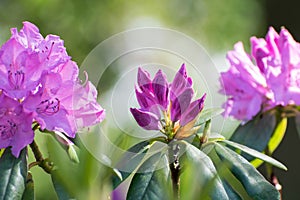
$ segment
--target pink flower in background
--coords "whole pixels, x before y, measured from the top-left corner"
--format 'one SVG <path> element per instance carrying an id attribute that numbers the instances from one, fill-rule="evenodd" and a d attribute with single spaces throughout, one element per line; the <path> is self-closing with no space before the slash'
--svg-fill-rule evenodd
<path id="1" fill-rule="evenodd" d="M 176 74 L 174 80 L 169 84 L 164 73 L 160 69 L 156 74 L 152 81 L 149 74 L 150 73 L 140 68 L 138 70 L 138 85 L 136 88 L 136 97 L 141 108 L 131 108 L 130 111 L 139 125 L 146 130 L 159 130 L 167 135 L 175 133 L 177 138 L 187 137 L 194 133 L 193 127 L 197 118 L 197 117 L 202 110 L 204 105 L 205 95 L 193 102 L 192 99 L 194 95 L 194 91 L 192 88 L 192 79 L 187 76 L 184 63 Z"/>
<path id="2" fill-rule="evenodd" d="M 10 98 L 3 94 L 0 97 L 0 149 L 5 148 L 11 146 L 12 154 L 17 157 L 22 149 L 33 141 L 34 135 L 32 128 L 32 124 L 33 118 L 32 113 L 25 113 L 21 104 L 17 101 Z"/>
<path id="3" fill-rule="evenodd" d="M 28 131 L 21 134 L 10 134 L 17 136 L 9 141 L 2 139 L 8 137 L 4 136 L 0 138 L 0 148 L 12 146 L 12 150 L 15 156 L 19 155 L 20 150 L 33 140 L 33 132 L 30 127 L 33 121 L 38 122 L 42 130 L 57 131 L 62 132 L 70 137 L 74 137 L 78 129 L 87 126 L 91 126 L 102 121 L 105 117 L 105 113 L 101 106 L 97 103 L 97 90 L 87 79 L 83 85 L 78 78 L 79 70 L 77 64 L 71 60 L 67 53 L 62 40 L 57 36 L 53 35 L 49 35 L 44 38 L 39 32 L 38 28 L 34 25 L 28 22 L 24 22 L 22 29 L 18 32 L 16 28 L 11 29 L 12 35 L 10 39 L 0 48 L 0 97 L 7 102 L 14 102 L 11 109 L 17 109 L 16 114 L 3 114 L 0 123 L 0 127 L 7 127 L 7 121 L 16 121 L 13 123 L 19 124 L 21 115 L 26 123 L 22 124 L 22 129 Z M 16 141 L 24 139 L 23 142 Z"/>
<path id="4" fill-rule="evenodd" d="M 300 105 L 300 44 L 296 42 L 287 30 L 283 28 L 279 34 L 271 27 L 268 32 L 265 39 L 253 37 L 250 39 L 251 43 L 251 55 L 246 53 L 241 42 L 236 44 L 233 51 L 228 52 L 227 56 L 230 66 L 229 71 L 221 73 L 221 81 L 223 85 L 221 93 L 226 94 L 228 98 L 227 102 L 223 105 L 225 109 L 225 116 L 232 116 L 237 119 L 245 121 L 249 120 L 261 111 L 267 110 L 279 105 L 285 106 L 292 104 Z"/>

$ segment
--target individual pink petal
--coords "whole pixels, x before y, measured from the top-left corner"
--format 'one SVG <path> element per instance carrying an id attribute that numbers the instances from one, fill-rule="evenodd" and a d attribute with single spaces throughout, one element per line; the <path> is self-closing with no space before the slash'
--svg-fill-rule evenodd
<path id="1" fill-rule="evenodd" d="M 206 97 L 206 95 L 205 93 L 202 97 L 192 102 L 187 109 L 183 114 L 180 119 L 180 125 L 183 126 L 184 126 L 196 118 L 202 110 L 204 106 L 204 101 Z"/>
<path id="2" fill-rule="evenodd" d="M 187 87 L 191 87 L 192 83 L 192 79 L 189 77 L 187 77 L 186 68 L 185 69 L 185 64 L 182 64 L 181 68 L 179 70 L 176 74 L 173 81 L 172 81 L 170 89 L 170 97 L 171 101 L 174 101 L 176 98 L 176 96 L 183 92 Z"/>
<path id="3" fill-rule="evenodd" d="M 142 109 L 130 108 L 130 110 L 135 119 L 139 125 L 140 126 L 145 129 L 148 130 L 160 130 L 160 121 L 158 117 L 154 114 L 150 112 L 141 110 Z"/>
<path id="4" fill-rule="evenodd" d="M 150 78 L 150 76 L 148 72 L 139 67 L 138 70 L 138 74 L 137 81 L 138 85 L 143 92 L 148 91 L 152 91 L 152 82 Z"/>
<path id="5" fill-rule="evenodd" d="M 153 80 L 152 85 L 154 94 L 158 103 L 162 106 L 163 110 L 166 110 L 168 105 L 168 84 L 167 79 L 164 73 L 160 70 L 156 73 L 156 74 Z"/>
<path id="6" fill-rule="evenodd" d="M 186 88 L 182 93 L 177 96 L 174 93 L 174 97 L 175 97 L 173 101 L 171 101 L 171 120 L 174 122 L 178 121 L 183 113 L 185 112 L 189 105 L 193 96 L 193 89 L 191 88 Z"/>
<path id="7" fill-rule="evenodd" d="M 21 104 L 17 101 L 6 96 L 2 94 L 0 97 L 0 108 L 1 112 L 0 119 L 0 148 L 4 148 L 11 147 L 12 153 L 15 157 L 18 157 L 21 150 L 26 146 L 32 142 L 34 137 L 34 134 L 31 128 L 33 117 L 31 113 L 25 113 L 23 109 Z"/>

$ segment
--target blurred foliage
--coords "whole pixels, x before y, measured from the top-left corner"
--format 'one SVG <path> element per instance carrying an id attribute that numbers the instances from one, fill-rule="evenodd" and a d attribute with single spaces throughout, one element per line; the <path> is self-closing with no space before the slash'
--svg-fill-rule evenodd
<path id="1" fill-rule="evenodd" d="M 0 42 L 4 42 L 9 36 L 9 27 L 22 27 L 21 22 L 25 20 L 31 21 L 37 25 L 43 35 L 51 33 L 59 35 L 64 41 L 70 55 L 80 64 L 89 52 L 100 42 L 112 35 L 130 28 L 149 26 L 159 26 L 174 29 L 187 34 L 192 37 L 205 46 L 213 50 L 220 50 L 232 48 L 232 44 L 239 40 L 248 42 L 249 36 L 256 35 L 266 30 L 259 30 L 265 22 L 260 1 L 249 1 L 229 0 L 225 2 L 214 0 L 203 0 L 201 1 L 189 0 L 183 2 L 179 0 L 156 1 L 145 1 L 141 2 L 136 0 L 129 1 L 111 0 L 103 0 L 99 1 L 93 0 L 88 1 L 74 0 L 29 0 L 25 1 L 19 0 L 12 1 L 8 0 L 0 0 L 0 27 L 1 31 Z"/>

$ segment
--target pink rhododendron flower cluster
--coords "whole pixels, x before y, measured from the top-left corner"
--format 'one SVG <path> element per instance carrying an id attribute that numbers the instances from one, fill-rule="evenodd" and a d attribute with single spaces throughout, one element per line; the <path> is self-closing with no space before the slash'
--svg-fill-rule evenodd
<path id="1" fill-rule="evenodd" d="M 284 106 L 293 104 L 300 105 L 300 44 L 294 40 L 290 33 L 283 27 L 279 34 L 271 27 L 268 32 L 265 39 L 253 37 L 250 39 L 251 43 L 251 55 L 246 53 L 241 42 L 236 43 L 233 51 L 228 52 L 227 57 L 230 64 L 229 71 L 221 73 L 221 80 L 224 84 L 221 93 L 226 94 L 229 100 L 224 104 L 225 112 L 225 116 L 232 116 L 237 119 L 245 121 L 249 120 L 259 112 L 268 110 L 278 105 Z"/>
<path id="2" fill-rule="evenodd" d="M 185 65 L 183 64 L 175 76 L 174 80 L 169 84 L 165 75 L 160 69 L 156 74 L 152 81 L 149 74 L 149 73 L 141 68 L 138 69 L 137 86 L 135 91 L 138 102 L 141 108 L 131 108 L 130 110 L 138 124 L 143 128 L 147 130 L 159 130 L 170 137 L 174 136 L 179 139 L 180 138 L 187 137 L 195 132 L 194 125 L 199 114 L 202 110 L 204 105 L 205 95 L 198 99 L 193 101 L 194 91 L 192 87 L 192 79 L 187 76 Z"/>
<path id="3" fill-rule="evenodd" d="M 12 152 L 17 158 L 22 148 L 33 142 L 34 134 L 32 127 L 32 122 L 38 122 L 42 130 L 57 131 L 62 132 L 69 137 L 74 137 L 79 127 L 90 126 L 102 121 L 105 116 L 104 111 L 96 101 L 97 95 L 96 89 L 87 79 L 83 84 L 78 78 L 79 69 L 76 63 L 71 60 L 67 53 L 62 40 L 58 36 L 52 35 L 48 35 L 44 38 L 39 32 L 38 28 L 34 25 L 28 22 L 24 22 L 22 29 L 18 32 L 16 28 L 11 29 L 12 37 L 0 48 L 0 148 L 12 147 Z"/>

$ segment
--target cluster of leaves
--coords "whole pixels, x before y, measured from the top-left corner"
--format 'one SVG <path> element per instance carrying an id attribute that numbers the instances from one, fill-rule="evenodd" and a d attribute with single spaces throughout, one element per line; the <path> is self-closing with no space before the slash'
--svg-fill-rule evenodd
<path id="1" fill-rule="evenodd" d="M 264 161 L 279 168 L 286 170 L 285 166 L 279 162 L 268 156 L 244 145 L 231 141 L 227 140 L 221 135 L 217 133 L 212 133 L 204 129 L 192 137 L 185 140 L 180 140 L 164 141 L 161 137 L 141 142 L 130 148 L 120 161 L 123 171 L 115 170 L 116 174 L 113 178 L 113 187 L 116 188 L 124 181 L 131 178 L 130 184 L 127 195 L 127 199 L 170 199 L 175 191 L 175 198 L 177 198 L 177 193 L 172 186 L 172 182 L 174 174 L 171 166 L 178 162 L 180 169 L 180 182 L 182 187 L 190 187 L 181 189 L 188 192 L 182 192 L 178 195 L 183 199 L 276 199 L 280 199 L 280 194 L 271 183 L 269 183 L 243 155 L 251 156 L 263 162 Z M 208 125 L 212 117 L 220 113 L 220 110 L 213 109 L 203 110 L 197 123 Z M 157 151 L 157 144 L 163 144 L 161 149 Z M 185 182 L 193 180 L 193 183 L 184 184 Z M 277 127 L 282 128 L 282 120 Z M 131 166 L 126 169 L 124 171 L 124 166 Z M 265 132 L 270 129 L 270 127 L 266 127 Z M 267 116 L 263 120 L 269 120 Z M 133 152 L 135 156 L 130 156 Z M 247 135 L 256 134 L 255 132 Z M 241 127 L 236 130 L 240 131 Z"/>
<path id="2" fill-rule="evenodd" d="M 0 160 L 1 165 L 0 166 L 0 175 L 1 179 L 0 184 L 0 198 L 5 200 L 8 199 L 15 199 L 30 200 L 35 199 L 34 184 L 33 178 L 29 170 L 31 166 L 38 165 L 49 165 L 48 172 L 51 176 L 52 181 L 56 192 L 59 199 L 68 199 L 70 198 L 69 194 L 65 190 L 65 188 L 61 185 L 61 181 L 57 180 L 59 179 L 56 173 L 56 171 L 53 167 L 51 162 L 47 159 L 45 159 L 28 164 L 27 148 L 24 148 L 21 152 L 19 157 L 17 158 L 12 154 L 10 148 L 6 148 L 2 153 Z"/>
<path id="3" fill-rule="evenodd" d="M 112 177 L 114 190 L 125 180 L 131 181 L 127 193 L 127 199 L 172 199 L 173 195 L 172 180 L 172 171 L 170 165 L 174 160 L 171 155 L 177 154 L 180 168 L 180 199 L 280 199 L 279 192 L 256 170 L 254 166 L 259 166 L 263 161 L 280 168 L 286 170 L 286 167 L 279 162 L 264 154 L 259 152 L 264 150 L 267 145 L 270 152 L 273 152 L 280 142 L 284 134 L 287 123 L 286 115 L 275 113 L 273 111 L 260 116 L 245 124 L 238 127 L 232 137 L 231 141 L 226 139 L 218 133 L 208 132 L 205 139 L 203 136 L 204 129 L 200 130 L 196 135 L 185 140 L 174 140 L 167 143 L 163 137 L 154 138 L 139 143 L 130 148 L 119 161 L 119 169 L 123 169 L 123 172 L 115 169 Z M 0 160 L 0 175 L 1 179 L 0 186 L 0 197 L 3 199 L 34 199 L 34 188 L 33 179 L 28 168 L 27 149 L 22 150 L 19 158 L 15 158 L 11 153 L 10 149 L 5 149 L 2 153 Z M 59 199 L 67 199 L 74 195 L 74 192 L 69 192 L 70 186 L 63 183 L 67 180 L 61 180 L 61 174 L 65 173 L 63 167 L 61 173 L 56 173 L 60 170 L 53 170 L 50 174 L 53 185 Z M 211 118 L 220 113 L 220 110 L 212 109 L 206 109 L 202 113 L 196 125 L 207 125 Z M 240 143 L 250 142 L 245 146 Z M 54 163 L 63 163 L 67 163 L 62 161 L 58 161 Z M 57 149 L 57 146 L 51 148 Z M 255 142 L 256 146 L 252 146 Z M 256 148 L 257 151 L 251 148 Z"/>
<path id="4" fill-rule="evenodd" d="M 239 125 L 238 127 L 232 135 L 231 138 L 232 141 L 245 145 L 258 151 L 264 153 L 268 155 L 272 155 L 277 148 L 281 142 L 285 135 L 289 120 L 294 120 L 296 127 L 297 131 L 300 136 L 300 106 L 290 105 L 284 107 L 278 106 L 273 109 L 263 113 L 259 113 L 251 120 L 244 124 Z M 263 162 L 250 156 L 245 155 L 248 161 L 250 161 L 255 167 L 259 167 Z"/>

